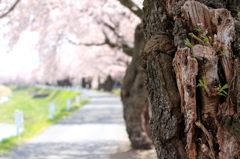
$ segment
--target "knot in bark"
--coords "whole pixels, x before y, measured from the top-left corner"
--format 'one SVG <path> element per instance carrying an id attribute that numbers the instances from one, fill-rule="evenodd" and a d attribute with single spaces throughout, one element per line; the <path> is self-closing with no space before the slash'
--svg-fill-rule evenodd
<path id="1" fill-rule="evenodd" d="M 154 55 L 161 53 L 171 55 L 175 54 L 176 48 L 174 45 L 173 37 L 169 36 L 171 35 L 167 33 L 161 33 L 152 37 L 146 44 L 144 50 L 144 52 L 148 55 L 152 53 L 156 54 Z"/>

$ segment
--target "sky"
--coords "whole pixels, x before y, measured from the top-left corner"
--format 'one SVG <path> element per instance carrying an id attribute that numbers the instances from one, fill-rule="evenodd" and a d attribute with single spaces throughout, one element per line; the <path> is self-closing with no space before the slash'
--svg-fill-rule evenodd
<path id="1" fill-rule="evenodd" d="M 3 39 L 0 43 L 0 51 L 1 49 L 0 56 L 0 72 L 6 72 L 4 71 L 11 72 L 17 72 L 24 68 L 26 68 L 38 65 L 39 63 L 39 61 L 38 52 L 34 51 L 34 47 L 32 46 L 37 43 L 38 33 L 34 32 L 24 31 L 25 32 L 21 33 L 20 38 L 17 44 L 12 50 L 13 51 L 7 52 L 6 40 L 5 42 Z"/>

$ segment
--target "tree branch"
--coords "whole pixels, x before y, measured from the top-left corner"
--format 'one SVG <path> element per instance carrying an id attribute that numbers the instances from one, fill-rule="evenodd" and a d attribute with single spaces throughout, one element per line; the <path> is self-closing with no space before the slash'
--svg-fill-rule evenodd
<path id="1" fill-rule="evenodd" d="M 137 16 L 141 19 L 143 18 L 143 12 L 142 11 L 133 1 L 129 0 L 119 0 L 121 4 L 129 9 Z"/>
<path id="2" fill-rule="evenodd" d="M 75 42 L 68 38 L 65 39 L 70 43 L 74 45 L 78 45 L 91 46 L 101 46 L 107 44 L 103 42 L 104 43 L 87 43 L 89 44 L 85 43 L 79 43 Z"/>
<path id="3" fill-rule="evenodd" d="M 132 56 L 133 50 L 133 48 L 126 44 L 122 37 L 117 33 L 115 28 L 117 27 L 114 27 L 107 23 L 103 21 L 102 23 L 108 28 L 119 38 L 121 38 L 121 46 L 120 46 L 117 44 L 116 43 L 114 47 L 119 46 L 118 47 L 123 49 L 123 52 L 129 56 Z M 110 42 L 109 38 L 107 38 L 107 36 L 105 32 L 103 32 L 105 36 L 108 40 Z M 109 46 L 112 48 L 113 48 L 113 47 Z M 105 41 L 106 43 L 106 40 Z"/>
<path id="4" fill-rule="evenodd" d="M 1 15 L 0 14 L 0 18 L 2 18 L 9 14 L 16 6 L 20 1 L 21 0 L 16 0 L 16 2 L 11 6 L 9 10 Z"/>
<path id="5" fill-rule="evenodd" d="M 122 44 L 122 46 L 123 52 L 129 56 L 132 56 L 133 52 L 133 48 L 126 44 Z"/>
<path id="6" fill-rule="evenodd" d="M 123 52 L 129 56 L 132 56 L 133 50 L 134 49 L 126 44 L 122 43 L 121 42 L 121 46 L 118 45 L 120 44 L 114 43 L 113 44 L 107 35 L 107 34 L 103 29 L 103 33 L 105 37 L 105 38 L 104 42 L 100 43 L 77 43 L 67 38 L 66 38 L 68 42 L 69 42 L 74 45 L 78 45 L 91 46 L 100 46 L 107 45 L 111 48 L 116 48 L 116 47 L 124 49 L 123 50 Z"/>

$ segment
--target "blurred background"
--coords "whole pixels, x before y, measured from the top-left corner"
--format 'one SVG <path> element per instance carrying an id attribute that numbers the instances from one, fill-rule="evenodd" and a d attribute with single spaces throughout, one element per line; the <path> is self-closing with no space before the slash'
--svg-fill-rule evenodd
<path id="1" fill-rule="evenodd" d="M 68 155 L 67 159 L 73 154 L 79 157 L 101 158 L 109 158 L 109 155 L 117 153 L 110 158 L 118 159 L 123 158 L 139 158 L 146 159 L 157 158 L 153 149 L 149 125 L 149 106 L 143 78 L 143 71 L 139 54 L 145 44 L 142 26 L 142 0 L 33 0 L 0 0 L 0 112 L 0 156 L 4 155 L 9 152 L 8 158 L 15 158 L 20 156 L 24 159 L 43 155 L 43 159 L 52 155 Z M 38 135 L 37 138 L 10 152 L 15 145 L 20 145 Z M 139 157 L 139 153 L 135 151 L 128 151 L 132 149 L 151 150 L 147 153 L 143 152 Z M 54 126 L 40 136 L 39 133 L 55 122 Z M 64 146 L 70 154 L 61 154 Z M 79 110 L 77 109 L 87 103 L 87 105 Z M 75 115 L 68 115 L 74 111 Z M 90 128 L 87 130 L 82 124 Z M 92 91 L 96 89 L 100 92 Z M 79 150 L 79 146 L 84 148 Z"/>
<path id="2" fill-rule="evenodd" d="M 91 81 L 91 86 L 97 88 L 100 82 L 104 82 L 109 75 L 116 83 L 120 83 L 125 73 L 126 68 L 131 60 L 131 49 L 133 48 L 134 32 L 135 28 L 142 20 L 132 12 L 142 8 L 142 0 L 134 0 L 134 5 L 127 6 L 122 4 L 117 0 L 83 0 L 79 1 L 67 0 L 6 0 L 1 0 L 0 5 L 0 13 L 4 14 L 16 4 L 12 10 L 0 19 L 0 80 L 1 84 L 42 84 L 57 85 L 58 81 L 68 80 L 72 85 L 80 85 L 85 77 L 85 81 Z"/>

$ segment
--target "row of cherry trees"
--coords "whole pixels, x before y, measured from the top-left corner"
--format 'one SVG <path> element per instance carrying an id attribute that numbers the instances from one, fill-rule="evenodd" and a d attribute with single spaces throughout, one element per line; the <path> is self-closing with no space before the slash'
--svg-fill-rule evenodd
<path id="1" fill-rule="evenodd" d="M 78 82 L 82 77 L 105 76 L 108 74 L 117 77 L 125 75 L 122 88 L 121 95 L 123 103 L 124 113 L 128 134 L 134 148 L 141 149 L 148 149 L 152 147 L 151 135 L 148 122 L 149 118 L 149 103 L 147 97 L 147 93 L 143 79 L 143 71 L 139 54 L 145 43 L 141 22 L 142 18 L 142 9 L 136 4 L 141 4 L 141 1 L 122 0 L 120 1 L 102 1 L 98 0 L 90 1 L 76 1 L 38 0 L 34 1 L 28 0 L 22 0 L 14 11 L 9 16 L 4 19 L 7 21 L 3 30 L 3 34 L 9 41 L 8 46 L 10 49 L 19 44 L 19 39 L 24 38 L 28 39 L 22 35 L 22 31 L 37 34 L 37 42 L 31 45 L 32 49 L 38 51 L 41 62 L 39 66 L 24 69 L 14 75 L 9 73 L 1 75 L 1 82 L 7 82 L 42 83 L 56 83 L 56 81 L 66 78 L 73 78 Z M 128 68 L 125 74 L 125 70 L 128 65 Z"/>
<path id="2" fill-rule="evenodd" d="M 121 95 L 124 107 L 124 115 L 129 136 L 134 148 L 151 148 L 151 134 L 157 153 L 158 159 L 172 158 L 191 159 L 198 158 L 223 159 L 227 158 L 232 159 L 240 158 L 240 148 L 239 131 L 240 127 L 239 108 L 240 95 L 239 76 L 239 52 L 240 18 L 239 14 L 240 4 L 239 0 L 144 0 L 144 6 L 143 11 L 130 0 L 120 0 L 123 8 L 128 8 L 124 14 L 120 8 L 116 9 L 114 2 L 109 4 L 113 10 L 105 8 L 108 1 L 96 3 L 78 2 L 71 3 L 51 1 L 45 2 L 36 1 L 32 2 L 35 7 L 31 12 L 38 13 L 36 17 L 27 18 L 32 14 L 24 15 L 22 20 L 19 12 L 15 12 L 14 20 L 10 23 L 15 33 L 12 36 L 8 33 L 12 46 L 17 42 L 17 36 L 23 29 L 19 30 L 19 26 L 25 29 L 29 27 L 28 23 L 36 20 L 42 23 L 43 28 L 38 31 L 40 35 L 38 49 L 42 58 L 45 62 L 49 60 L 54 61 L 62 50 L 61 46 L 67 41 L 75 45 L 94 46 L 106 45 L 116 51 L 120 50 L 133 58 L 126 72 L 123 83 Z M 131 12 L 141 19 L 136 22 L 135 26 L 143 19 L 143 25 L 136 26 L 134 45 L 130 45 L 133 40 L 128 41 L 125 33 L 128 23 L 122 23 L 126 16 L 129 21 Z M 88 4 L 88 7 L 74 14 L 86 13 L 87 18 L 80 20 L 73 15 L 75 7 L 83 4 Z M 90 24 L 97 24 L 99 30 L 102 34 L 93 38 L 89 33 L 97 34 Z M 73 4 L 68 13 L 60 12 L 65 4 Z M 51 62 L 47 62 L 46 68 L 52 68 L 46 71 L 53 75 L 55 70 Z M 58 26 L 50 27 L 54 18 L 61 21 Z M 145 81 L 148 92 L 148 99 L 143 81 L 143 71 L 145 75 Z M 151 132 L 150 134 L 147 122 L 150 116 Z M 89 31 L 78 29 L 82 25 L 86 27 Z M 113 17 L 115 11 L 120 11 L 117 18 Z M 66 25 L 64 17 L 68 17 L 67 22 L 74 25 Z M 151 104 L 151 118 L 148 111 L 150 102 Z M 34 23 L 30 28 L 36 27 L 38 23 Z M 23 23 L 14 23 L 21 19 Z M 147 41 L 146 46 L 142 30 Z M 79 27 L 74 22 L 79 21 Z M 138 53 L 142 50 L 140 59 Z M 27 10 L 23 5 L 22 11 Z M 28 4 L 27 0 L 22 3 Z M 37 12 L 38 7 L 42 10 Z M 91 61 L 91 66 L 95 62 Z"/>
<path id="3" fill-rule="evenodd" d="M 21 37 L 27 40 L 32 40 L 22 34 L 24 31 L 37 34 L 37 42 L 30 47 L 38 51 L 41 63 L 39 67 L 33 69 L 38 71 L 34 74 L 32 78 L 37 77 L 34 81 L 54 83 L 59 79 L 69 77 L 73 77 L 79 80 L 84 76 L 106 76 L 109 74 L 116 76 L 123 75 L 126 68 L 130 60 L 129 56 L 132 52 L 134 28 L 139 21 L 127 8 L 123 6 L 117 1 L 101 1 L 97 0 L 91 1 L 58 1 L 54 0 L 48 1 L 38 1 L 22 0 L 14 10 L 2 19 L 2 33 L 4 37 L 8 42 L 9 50 L 18 44 Z M 15 77 L 22 76 L 19 72 Z M 9 4 L 1 2 L 2 5 Z M 25 71 L 30 70 L 25 68 Z"/>

